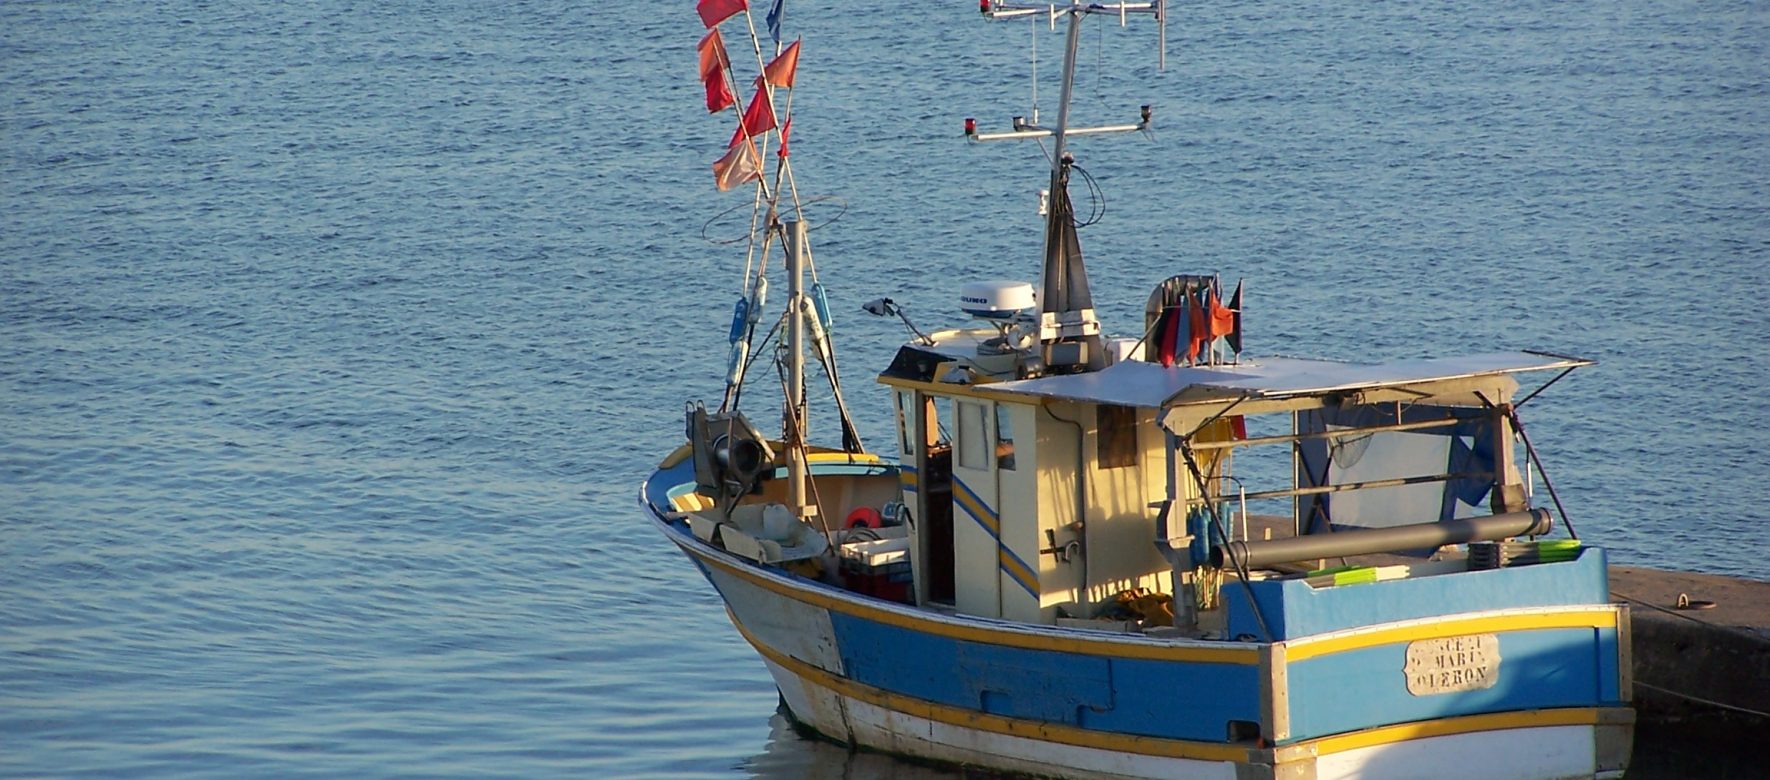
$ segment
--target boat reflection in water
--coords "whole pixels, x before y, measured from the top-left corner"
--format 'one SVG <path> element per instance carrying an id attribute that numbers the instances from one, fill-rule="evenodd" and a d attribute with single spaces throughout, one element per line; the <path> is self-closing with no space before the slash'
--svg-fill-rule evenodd
<path id="1" fill-rule="evenodd" d="M 800 732 L 786 712 L 780 710 L 769 719 L 770 731 L 764 750 L 744 763 L 743 770 L 749 777 L 766 780 L 958 780 L 968 776 L 963 772 L 937 765 L 917 763 L 877 753 L 851 750 L 847 747 Z"/>

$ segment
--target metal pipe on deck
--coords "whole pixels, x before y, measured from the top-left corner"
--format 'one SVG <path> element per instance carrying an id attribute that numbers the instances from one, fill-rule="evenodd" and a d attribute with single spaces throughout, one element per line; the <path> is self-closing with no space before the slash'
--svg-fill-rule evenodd
<path id="1" fill-rule="evenodd" d="M 1547 533 L 1552 528 L 1553 518 L 1546 509 L 1534 509 L 1526 511 L 1383 528 L 1348 530 L 1273 540 L 1233 542 L 1211 549 L 1211 566 L 1221 568 L 1233 558 L 1249 568 L 1302 561 L 1424 548 Z"/>

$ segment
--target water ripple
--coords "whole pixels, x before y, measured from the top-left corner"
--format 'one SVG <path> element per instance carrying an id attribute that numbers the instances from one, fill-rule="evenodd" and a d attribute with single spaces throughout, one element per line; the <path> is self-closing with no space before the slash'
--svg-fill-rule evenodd
<path id="1" fill-rule="evenodd" d="M 741 199 L 711 189 L 706 172 L 730 125 L 700 114 L 691 63 L 699 25 L 687 8 L 540 1 L 504 4 L 10 3 L 0 4 L 0 399 L 0 772 L 30 776 L 302 776 L 947 777 L 946 773 L 799 739 L 773 714 L 777 694 L 705 583 L 637 515 L 633 488 L 679 428 L 681 401 L 718 391 L 726 304 L 742 260 L 699 240 L 700 225 Z M 1582 533 L 1612 544 L 1620 561 L 1770 577 L 1755 488 L 1767 464 L 1753 436 L 1770 427 L 1762 301 L 1770 296 L 1770 29 L 1755 3 L 1188 6 L 1172 10 L 1169 74 L 1156 74 L 1149 29 L 1088 31 L 1079 121 L 1121 121 L 1142 102 L 1156 106 L 1155 140 L 1078 141 L 1075 151 L 1108 193 L 1106 220 L 1083 235 L 1105 321 L 1127 331 L 1150 284 L 1177 271 L 1248 277 L 1253 351 L 1390 358 L 1515 346 L 1553 349 L 1602 359 L 1531 405 L 1531 430 Z M 880 20 L 804 9 L 788 21 L 806 37 L 793 155 L 802 187 L 844 198 L 842 219 L 814 232 L 863 436 L 888 442 L 886 406 L 866 374 L 887 361 L 900 328 L 855 314 L 861 301 L 890 294 L 928 325 L 946 319 L 959 280 L 1037 275 L 1036 151 L 961 143 L 957 119 L 1025 114 L 1024 27 L 984 24 L 963 7 Z"/>

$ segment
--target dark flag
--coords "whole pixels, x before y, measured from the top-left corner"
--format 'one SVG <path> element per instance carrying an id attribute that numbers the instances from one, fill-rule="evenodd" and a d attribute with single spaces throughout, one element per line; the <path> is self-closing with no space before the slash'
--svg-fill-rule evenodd
<path id="1" fill-rule="evenodd" d="M 1233 326 L 1227 337 L 1230 347 L 1237 356 L 1242 352 L 1243 338 L 1243 322 L 1242 311 L 1243 305 L 1242 301 L 1243 293 L 1242 281 L 1239 280 L 1228 306 L 1233 314 Z"/>
<path id="2" fill-rule="evenodd" d="M 781 27 L 784 0 L 773 0 L 772 6 L 765 16 L 766 25 L 770 32 L 773 42 L 778 46 L 782 40 Z"/>

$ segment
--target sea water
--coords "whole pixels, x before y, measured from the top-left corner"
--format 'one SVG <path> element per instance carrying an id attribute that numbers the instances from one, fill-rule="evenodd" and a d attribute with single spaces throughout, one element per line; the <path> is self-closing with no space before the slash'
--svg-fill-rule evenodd
<path id="1" fill-rule="evenodd" d="M 800 739 L 775 715 L 776 691 L 700 576 L 646 521 L 634 498 L 648 469 L 681 439 L 682 402 L 720 393 L 727 320 L 744 268 L 749 193 L 714 191 L 711 170 L 735 123 L 705 113 L 694 64 L 702 28 L 690 3 L 23 2 L 0 6 L 0 774 L 25 776 L 928 777 L 944 773 Z M 1388 359 L 1530 347 L 1597 359 L 1522 410 L 1570 521 L 1620 562 L 1770 579 L 1770 528 L 1763 521 L 1770 383 L 1770 14 L 1761 2 L 1175 4 L 1161 73 L 1153 23 L 1090 22 L 1081 40 L 1076 122 L 1124 124 L 1152 105 L 1153 136 L 1078 140 L 1072 148 L 1105 200 L 1077 187 L 1079 209 L 1104 212 L 1082 235 L 1102 317 L 1116 333 L 1135 333 L 1148 289 L 1175 272 L 1246 279 L 1249 353 Z M 787 37 L 804 36 L 791 148 L 852 406 L 868 444 L 888 448 L 886 396 L 871 380 L 904 334 L 898 322 L 862 316 L 860 302 L 890 295 L 924 328 L 955 323 L 962 281 L 1037 277 L 1039 147 L 965 144 L 962 118 L 999 130 L 1016 114 L 1054 120 L 1059 35 L 1028 21 L 990 23 L 959 1 L 891 5 L 787 3 Z M 771 424 L 772 375 L 748 393 L 758 420 Z M 725 26 L 739 67 L 756 67 L 742 24 Z M 1035 104 L 1027 74 L 1036 40 L 1040 81 Z"/>

